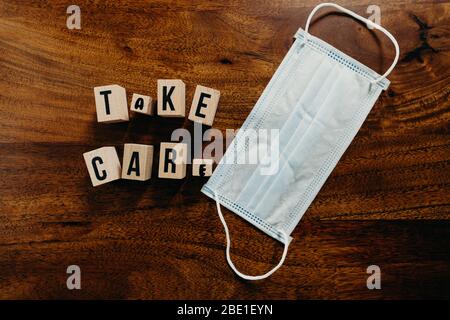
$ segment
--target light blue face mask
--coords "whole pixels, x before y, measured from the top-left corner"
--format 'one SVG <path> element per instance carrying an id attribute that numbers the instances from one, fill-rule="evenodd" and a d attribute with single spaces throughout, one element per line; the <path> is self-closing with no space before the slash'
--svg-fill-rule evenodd
<path id="1" fill-rule="evenodd" d="M 313 200 L 361 126 L 381 92 L 387 89 L 389 82 L 385 77 L 392 71 L 398 60 L 399 48 L 395 38 L 384 28 L 340 6 L 330 3 L 323 3 L 314 8 L 307 20 L 305 31 L 299 29 L 295 36 L 296 40 L 279 67 L 209 180 L 202 189 L 203 193 L 216 200 L 218 213 L 225 229 L 227 244 L 226 255 L 229 265 L 240 277 L 250 280 L 258 280 L 268 277 L 283 264 L 291 238 L 290 235 Z M 396 52 L 394 61 L 390 68 L 381 76 L 366 66 L 348 56 L 327 43 L 309 34 L 308 29 L 313 15 L 323 6 L 331 6 L 381 31 L 393 42 Z M 278 265 L 264 275 L 258 276 L 249 276 L 237 271 L 230 257 L 230 238 L 228 228 L 221 212 L 220 203 L 266 233 L 284 244 L 283 255 Z M 258 164 L 231 164 L 236 153 L 247 152 L 250 145 L 240 141 L 246 138 L 242 129 L 279 129 L 279 170 L 274 175 L 263 175 Z M 265 141 L 269 150 L 271 141 Z"/>

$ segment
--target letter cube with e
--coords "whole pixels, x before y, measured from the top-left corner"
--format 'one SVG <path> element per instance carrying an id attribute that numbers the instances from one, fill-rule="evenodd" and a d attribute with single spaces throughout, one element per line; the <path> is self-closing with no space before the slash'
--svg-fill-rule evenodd
<path id="1" fill-rule="evenodd" d="M 152 98 L 149 96 L 142 95 L 134 93 L 132 97 L 132 100 L 130 108 L 131 111 L 148 115 L 152 115 L 152 107 L 151 102 L 152 104 Z"/>
<path id="2" fill-rule="evenodd" d="M 124 179 L 144 181 L 149 180 L 151 176 L 152 167 L 153 159 L 153 145 L 133 144 L 124 144 L 124 150 L 122 168 L 122 178 Z"/>
<path id="3" fill-rule="evenodd" d="M 212 175 L 213 163 L 213 159 L 193 159 L 192 172 L 193 176 L 208 177 Z"/>
<path id="4" fill-rule="evenodd" d="M 109 85 L 105 86 L 95 87 L 94 89 L 97 117 L 98 122 L 112 123 L 117 122 L 123 122 L 129 120 L 126 92 L 125 88 L 118 85 Z"/>
<path id="5" fill-rule="evenodd" d="M 120 163 L 115 147 L 104 147 L 84 153 L 83 155 L 91 180 L 93 187 L 104 184 L 121 178 L 121 167 Z"/>
<path id="6" fill-rule="evenodd" d="M 157 82 L 157 109 L 158 115 L 165 117 L 185 117 L 185 85 L 183 81 L 177 79 L 169 80 L 159 79 Z"/>
<path id="7" fill-rule="evenodd" d="M 176 179 L 183 179 L 186 175 L 187 153 L 187 144 L 181 143 L 161 143 L 160 147 L 159 170 L 158 176 L 161 178 Z"/>
<path id="8" fill-rule="evenodd" d="M 192 103 L 189 116 L 189 120 L 207 125 L 212 126 L 215 116 L 220 96 L 220 91 L 210 88 L 199 85 L 197 85 L 196 89 Z"/>

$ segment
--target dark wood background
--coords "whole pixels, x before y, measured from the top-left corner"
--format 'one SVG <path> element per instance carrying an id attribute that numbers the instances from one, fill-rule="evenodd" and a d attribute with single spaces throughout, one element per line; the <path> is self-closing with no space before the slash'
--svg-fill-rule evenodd
<path id="1" fill-rule="evenodd" d="M 91 185 L 81 153 L 106 145 L 115 145 L 121 157 L 124 142 L 156 144 L 156 156 L 160 142 L 169 140 L 172 130 L 181 127 L 193 129 L 189 120 L 138 116 L 123 124 L 100 124 L 96 122 L 93 87 L 113 83 L 124 85 L 130 98 L 133 91 L 156 96 L 156 79 L 161 78 L 179 78 L 185 81 L 189 106 L 196 83 L 219 89 L 222 93 L 214 127 L 222 130 L 239 128 L 292 43 L 292 37 L 298 27 L 304 26 L 307 16 L 318 1 L 275 0 L 267 1 L 75 1 L 81 8 L 82 30 L 67 30 L 65 9 L 74 1 L 1 1 L 0 8 L 0 298 L 53 299 L 91 298 L 146 299 L 347 299 L 450 298 L 450 125 L 450 52 L 450 3 L 443 1 L 338 1 L 343 5 L 365 16 L 367 5 L 378 4 L 381 8 L 381 22 L 398 40 L 401 50 L 400 62 L 389 78 L 393 84 L 381 96 L 358 134 L 292 235 L 294 239 L 284 266 L 269 279 L 258 282 L 241 281 L 227 266 L 224 255 L 225 236 L 213 202 L 199 192 L 206 179 L 189 176 L 179 182 L 154 178 L 146 183 L 119 181 L 95 188 Z M 350 18 L 323 10 L 310 31 L 381 73 L 393 59 L 393 47 L 381 33 L 374 33 Z M 238 267 L 250 274 L 263 273 L 278 261 L 283 247 L 228 211 L 226 215 L 233 238 L 233 255 Z M 82 272 L 82 289 L 70 291 L 66 288 L 66 267 L 72 264 L 80 265 Z M 382 273 L 382 290 L 368 290 L 366 268 L 372 264 L 380 265 Z M 157 159 L 155 155 L 153 173 L 156 178 Z"/>

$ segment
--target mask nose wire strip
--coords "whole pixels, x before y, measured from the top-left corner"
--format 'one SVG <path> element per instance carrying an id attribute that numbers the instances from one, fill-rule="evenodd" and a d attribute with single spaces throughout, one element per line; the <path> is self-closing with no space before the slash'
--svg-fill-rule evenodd
<path id="1" fill-rule="evenodd" d="M 220 203 L 216 192 L 214 192 L 214 195 L 216 202 L 218 214 L 224 228 L 226 236 L 226 255 L 227 261 L 231 269 L 239 276 L 244 279 L 249 280 L 259 280 L 267 278 L 280 268 L 283 264 L 285 260 L 290 242 L 287 233 L 282 232 L 284 239 L 284 248 L 282 256 L 278 264 L 272 269 L 266 273 L 262 275 L 254 276 L 244 274 L 237 270 L 237 269 L 233 263 L 230 255 L 231 239 L 229 232 L 229 230 L 223 215 L 221 211 Z"/>
<path id="2" fill-rule="evenodd" d="M 323 3 L 316 6 L 311 12 L 308 17 L 305 27 L 305 35 L 303 45 L 307 43 L 308 33 L 309 26 L 313 16 L 317 11 L 323 7 L 332 7 L 337 9 L 367 24 L 384 33 L 392 42 L 395 48 L 396 54 L 394 60 L 392 64 L 385 73 L 376 79 L 370 80 L 371 83 L 377 83 L 387 77 L 391 73 L 398 61 L 400 52 L 398 43 L 392 34 L 384 28 L 368 19 L 361 16 L 352 11 L 333 3 Z"/>

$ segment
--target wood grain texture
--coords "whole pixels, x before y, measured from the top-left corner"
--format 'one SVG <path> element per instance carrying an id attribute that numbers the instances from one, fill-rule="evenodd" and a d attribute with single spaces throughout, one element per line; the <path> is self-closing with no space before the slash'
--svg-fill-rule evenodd
<path id="1" fill-rule="evenodd" d="M 358 134 L 292 235 L 294 239 L 284 266 L 268 280 L 252 283 L 241 281 L 229 270 L 224 257 L 224 234 L 213 202 L 199 192 L 206 179 L 190 176 L 178 181 L 151 178 L 146 184 L 122 180 L 96 188 L 91 186 L 81 153 L 103 146 L 116 146 L 122 158 L 123 143 L 154 144 L 157 156 L 160 142 L 170 141 L 172 130 L 182 127 L 192 130 L 192 123 L 186 119 L 170 119 L 133 114 L 130 123 L 104 125 L 96 122 L 93 87 L 115 82 L 126 88 L 129 102 L 134 91 L 156 97 L 156 79 L 182 79 L 187 84 L 186 100 L 189 107 L 196 84 L 219 89 L 222 95 L 213 127 L 223 130 L 239 128 L 292 43 L 292 36 L 318 2 L 289 0 L 256 1 L 77 1 L 82 13 L 82 30 L 66 29 L 67 0 L 0 1 L 0 298 L 53 299 L 119 298 L 130 299 L 267 299 L 349 299 L 450 298 L 450 102 L 450 3 L 446 1 L 379 1 L 383 24 L 398 39 L 401 51 L 399 64 L 390 76 L 391 86 L 379 99 Z M 310 31 L 379 72 L 387 69 L 393 57 L 393 47 L 385 37 L 340 14 L 327 14 L 325 9 L 315 21 Z M 278 261 L 282 249 L 280 245 L 227 211 L 226 215 L 233 238 L 233 255 L 238 267 L 249 273 L 262 273 Z M 82 272 L 82 290 L 66 290 L 66 267 L 71 264 L 80 265 Z M 382 272 L 382 290 L 368 290 L 366 268 L 372 264 L 380 265 Z M 362 14 L 372 2 L 344 0 L 340 4 Z M 157 177 L 158 159 L 155 155 L 152 176 Z"/>

